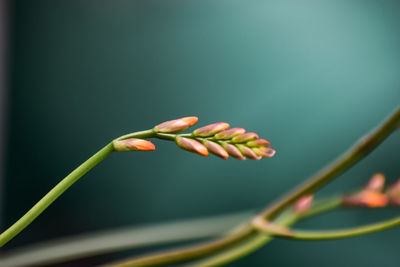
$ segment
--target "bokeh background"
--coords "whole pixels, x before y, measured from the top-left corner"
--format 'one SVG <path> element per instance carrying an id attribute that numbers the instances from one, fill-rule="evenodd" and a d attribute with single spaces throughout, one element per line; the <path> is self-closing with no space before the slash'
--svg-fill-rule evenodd
<path id="1" fill-rule="evenodd" d="M 157 151 L 148 153 L 122 153 L 113 155 L 73 186 L 20 235 L 7 245 L 6 249 L 59 237 L 116 227 L 199 217 L 260 208 L 295 186 L 337 156 L 394 110 L 400 104 L 400 5 L 398 1 L 229 1 L 225 0 L 215 1 L 25 1 L 15 0 L 8 4 L 8 85 L 6 95 L 5 130 L 1 133 L 4 140 L 1 203 L 1 228 L 5 229 L 22 215 L 63 177 L 114 137 L 137 130 L 147 129 L 162 121 L 196 114 L 200 119 L 199 126 L 222 121 L 257 132 L 271 141 L 278 152 L 273 159 L 241 162 L 233 159 L 224 161 L 212 156 L 205 158 L 179 150 L 173 143 L 156 141 Z M 345 240 L 319 242 L 275 241 L 231 266 L 398 266 L 399 228 L 384 232 Z M 360 187 L 374 172 L 384 172 L 391 183 L 400 176 L 399 152 L 400 134 L 396 133 L 362 162 L 322 191 L 321 195 L 337 192 L 348 192 Z M 354 211 L 336 212 L 303 223 L 298 227 L 317 228 L 339 227 L 362 224 L 398 214 L 399 210 L 381 211 Z M 96 265 L 100 259 L 94 258 L 74 265 Z"/>

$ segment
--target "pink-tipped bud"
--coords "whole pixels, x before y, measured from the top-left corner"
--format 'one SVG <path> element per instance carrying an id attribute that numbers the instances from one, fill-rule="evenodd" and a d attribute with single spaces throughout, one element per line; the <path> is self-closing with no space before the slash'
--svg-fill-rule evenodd
<path id="1" fill-rule="evenodd" d="M 313 195 L 305 195 L 296 201 L 294 205 L 294 209 L 297 214 L 300 214 L 305 212 L 309 210 L 312 204 L 313 200 Z"/>
<path id="2" fill-rule="evenodd" d="M 343 203 L 348 206 L 362 206 L 371 208 L 375 208 L 384 207 L 388 204 L 389 200 L 388 196 L 379 192 L 374 191 L 370 190 L 362 190 L 362 191 L 353 195 L 343 197 Z"/>
<path id="3" fill-rule="evenodd" d="M 248 132 L 250 133 L 245 133 L 234 137 L 232 138 L 232 142 L 239 143 L 241 143 L 257 139 L 258 138 L 258 134 L 253 132 Z"/>
<path id="4" fill-rule="evenodd" d="M 391 186 L 389 188 L 386 193 L 389 198 L 390 203 L 396 206 L 400 206 L 400 179 L 399 179 Z"/>
<path id="5" fill-rule="evenodd" d="M 146 140 L 134 138 L 130 138 L 132 139 L 120 140 L 114 141 L 113 144 L 114 150 L 118 152 L 129 151 L 148 151 L 155 150 L 155 145 L 151 142 Z"/>
<path id="6" fill-rule="evenodd" d="M 239 149 L 234 146 L 234 145 L 226 143 L 224 143 L 223 146 L 224 149 L 232 156 L 240 160 L 244 160 L 246 159 L 239 150 Z"/>
<path id="7" fill-rule="evenodd" d="M 365 188 L 365 189 L 374 191 L 381 192 L 383 189 L 385 182 L 385 176 L 381 173 L 376 173 L 378 174 L 374 174 L 370 180 Z"/>
<path id="8" fill-rule="evenodd" d="M 241 153 L 245 156 L 251 159 L 255 160 L 259 160 L 263 157 L 257 155 L 253 150 L 246 146 L 241 144 L 238 144 L 237 146 Z"/>
<path id="9" fill-rule="evenodd" d="M 205 140 L 203 143 L 209 151 L 215 155 L 224 159 L 228 159 L 229 158 L 229 154 L 228 153 L 223 147 L 216 143 L 211 141 Z"/>
<path id="10" fill-rule="evenodd" d="M 209 153 L 206 147 L 199 142 L 193 139 L 181 137 L 177 137 L 176 140 L 177 145 L 182 148 L 188 151 L 198 154 L 202 156 L 207 156 L 210 154 Z"/>
<path id="11" fill-rule="evenodd" d="M 244 128 L 231 128 L 218 133 L 215 136 L 216 139 L 230 139 L 238 135 L 246 133 Z"/>
<path id="12" fill-rule="evenodd" d="M 250 147 L 255 147 L 264 146 L 268 147 L 270 146 L 270 142 L 268 140 L 264 139 L 255 139 L 257 140 L 250 141 L 245 144 Z"/>
<path id="13" fill-rule="evenodd" d="M 154 131 L 156 132 L 165 133 L 174 133 L 182 131 L 197 123 L 198 119 L 197 117 L 193 116 L 191 117 L 186 117 L 174 120 L 164 122 L 154 127 Z"/>
<path id="14" fill-rule="evenodd" d="M 262 157 L 269 158 L 274 156 L 276 152 L 275 149 L 267 147 L 256 147 L 252 149 L 257 155 Z"/>
<path id="15" fill-rule="evenodd" d="M 199 128 L 194 131 L 193 130 L 193 135 L 203 137 L 207 137 L 215 135 L 215 134 L 220 132 L 229 128 L 231 126 L 227 123 L 223 122 L 218 122 L 220 123 L 216 123 L 212 124 Z"/>

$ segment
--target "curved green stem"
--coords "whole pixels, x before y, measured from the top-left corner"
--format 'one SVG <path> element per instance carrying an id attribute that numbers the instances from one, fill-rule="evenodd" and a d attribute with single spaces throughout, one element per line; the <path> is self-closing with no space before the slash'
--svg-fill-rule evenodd
<path id="1" fill-rule="evenodd" d="M 338 230 L 320 231 L 303 231 L 291 229 L 284 227 L 279 227 L 278 231 L 277 228 L 275 223 L 270 223 L 264 220 L 257 220 L 253 225 L 259 230 L 265 234 L 288 239 L 305 240 L 327 240 L 345 238 L 371 233 L 384 230 L 400 225 L 400 216 L 392 219 L 377 223 L 371 224 L 364 226 Z"/>
<path id="2" fill-rule="evenodd" d="M 188 266 L 197 267 L 220 266 L 243 257 L 251 253 L 264 245 L 269 242 L 273 240 L 274 237 L 271 235 L 263 234 L 251 235 L 245 242 L 240 243 L 235 246 L 217 254 L 213 256 L 209 257 L 197 262 Z M 321 213 L 327 212 L 336 208 L 340 205 L 341 202 L 339 197 L 334 197 L 318 201 L 311 207 L 311 209 L 301 214 L 297 214 L 289 210 L 286 211 L 281 214 L 274 220 L 274 224 L 284 227 L 292 225 L 296 222 L 301 219 L 305 219 L 312 216 L 315 216 Z"/>
<path id="3" fill-rule="evenodd" d="M 25 228 L 37 217 L 68 188 L 96 165 L 112 153 L 114 144 L 110 143 L 103 148 L 82 164 L 67 176 L 60 182 L 50 191 L 22 217 L 10 227 L 0 235 L 0 247 L 5 244 L 19 233 Z"/>
<path id="4" fill-rule="evenodd" d="M 34 220 L 51 204 L 73 184 L 80 178 L 108 156 L 114 151 L 113 142 L 111 142 L 83 163 L 68 175 L 51 190 L 38 202 L 23 216 L 16 222 L 6 230 L 0 234 L 0 248 L 4 245 L 24 229 Z M 119 137 L 117 140 L 121 140 L 129 138 L 146 138 L 153 137 L 154 133 L 153 130 L 147 130 L 133 133 Z"/>

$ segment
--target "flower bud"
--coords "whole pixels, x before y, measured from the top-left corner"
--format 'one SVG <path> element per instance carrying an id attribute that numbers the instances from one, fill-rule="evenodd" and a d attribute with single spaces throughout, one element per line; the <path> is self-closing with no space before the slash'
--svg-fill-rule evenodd
<path id="1" fill-rule="evenodd" d="M 343 203 L 348 206 L 363 206 L 371 208 L 375 208 L 384 207 L 388 204 L 389 201 L 388 196 L 379 192 L 374 191 L 370 190 L 362 190 L 362 191 L 353 195 L 345 196 L 343 199 Z"/>
<path id="2" fill-rule="evenodd" d="M 211 141 L 205 140 L 203 143 L 209 151 L 215 155 L 224 159 L 228 159 L 229 158 L 229 154 L 228 153 L 223 147 L 216 143 Z"/>
<path id="3" fill-rule="evenodd" d="M 214 136 L 217 139 L 229 139 L 233 138 L 233 137 L 238 135 L 246 133 L 244 128 L 231 128 L 218 133 Z"/>
<path id="4" fill-rule="evenodd" d="M 263 157 L 257 155 L 253 150 L 246 146 L 241 144 L 237 144 L 239 145 L 236 145 L 240 151 L 243 155 L 254 160 L 259 160 Z"/>
<path id="5" fill-rule="evenodd" d="M 177 145 L 183 149 L 198 154 L 202 156 L 207 156 L 210 154 L 209 153 L 206 147 L 199 142 L 193 139 L 181 137 L 177 137 L 176 140 Z"/>
<path id="6" fill-rule="evenodd" d="M 146 140 L 134 138 L 130 138 L 132 139 L 121 140 L 117 140 L 113 142 L 113 146 L 115 151 L 119 152 L 128 151 L 148 151 L 155 150 L 155 145 L 151 142 Z"/>
<path id="7" fill-rule="evenodd" d="M 297 214 L 301 214 L 309 210 L 312 204 L 313 200 L 313 195 L 306 195 L 304 196 L 303 196 L 295 202 L 294 207 L 294 209 Z"/>
<path id="8" fill-rule="evenodd" d="M 370 180 L 365 188 L 365 189 L 374 191 L 379 192 L 381 192 L 384 186 L 385 182 L 385 176 L 381 173 L 376 173 L 378 174 L 374 174 Z"/>
<path id="9" fill-rule="evenodd" d="M 238 148 L 237 149 L 234 145 L 226 143 L 223 143 L 223 148 L 231 155 L 236 158 L 240 160 L 244 160 L 246 159 L 241 153 Z"/>
<path id="10" fill-rule="evenodd" d="M 215 135 L 215 134 L 220 132 L 229 128 L 231 126 L 227 123 L 223 122 L 218 122 L 220 123 L 216 123 L 212 124 L 199 128 L 194 131 L 193 130 L 193 135 L 202 137 L 206 137 Z"/>
<path id="11" fill-rule="evenodd" d="M 268 140 L 264 139 L 255 139 L 257 140 L 250 141 L 246 143 L 247 146 L 252 147 L 264 146 L 268 147 L 270 146 L 270 142 Z"/>
<path id="12" fill-rule="evenodd" d="M 241 143 L 253 140 L 258 138 L 258 134 L 253 132 L 248 132 L 250 133 L 245 133 L 234 137 L 232 138 L 232 142 L 239 143 Z"/>
<path id="13" fill-rule="evenodd" d="M 182 131 L 197 123 L 198 119 L 197 117 L 193 116 L 191 117 L 186 117 L 174 120 L 164 122 L 154 127 L 154 131 L 156 132 L 165 133 L 174 133 Z"/>
<path id="14" fill-rule="evenodd" d="M 258 156 L 269 158 L 274 156 L 276 152 L 273 148 L 265 147 L 256 147 L 252 149 Z"/>

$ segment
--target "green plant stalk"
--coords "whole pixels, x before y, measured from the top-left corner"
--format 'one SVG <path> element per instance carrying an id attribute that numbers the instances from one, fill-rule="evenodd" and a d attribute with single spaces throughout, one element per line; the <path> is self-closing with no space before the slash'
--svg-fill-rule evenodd
<path id="1" fill-rule="evenodd" d="M 113 142 L 111 142 L 104 147 L 83 163 L 68 175 L 51 190 L 22 217 L 0 235 L 0 247 L 4 246 L 9 241 L 24 229 L 34 220 L 51 204 L 80 178 L 108 156 L 114 151 L 113 146 Z M 153 137 L 154 133 L 153 130 L 144 131 L 138 132 L 119 137 L 118 140 L 136 137 L 137 138 L 146 138 Z"/>
<path id="2" fill-rule="evenodd" d="M 264 211 L 256 216 L 262 216 L 266 219 L 271 219 L 303 195 L 314 192 L 321 187 L 343 173 L 365 157 L 370 153 L 392 133 L 400 127 L 400 108 L 398 107 L 386 120 L 368 135 L 360 140 L 354 147 L 337 159 L 334 163 L 329 165 L 314 176 L 308 181 L 270 206 Z M 127 260 L 126 263 L 131 263 L 127 266 L 156 266 L 160 265 L 186 261 L 199 258 L 206 257 L 235 245 L 243 242 L 256 243 L 260 234 L 249 224 L 240 229 L 239 231 L 225 237 L 205 243 L 173 250 L 165 252 L 148 255 L 134 259 Z M 230 254 L 233 259 L 242 255 Z"/>
<path id="3" fill-rule="evenodd" d="M 197 267 L 220 266 L 243 257 L 258 249 L 267 243 L 273 240 L 274 236 L 266 234 L 260 234 L 250 237 L 248 241 L 237 245 L 225 251 L 219 253 L 215 255 L 189 265 L 189 266 L 193 267 Z M 273 222 L 278 225 L 287 227 L 294 224 L 299 220 L 303 219 L 323 213 L 330 211 L 338 207 L 341 203 L 340 197 L 333 197 L 317 201 L 308 211 L 300 215 L 295 213 L 291 210 L 287 210 L 279 215 Z"/>

